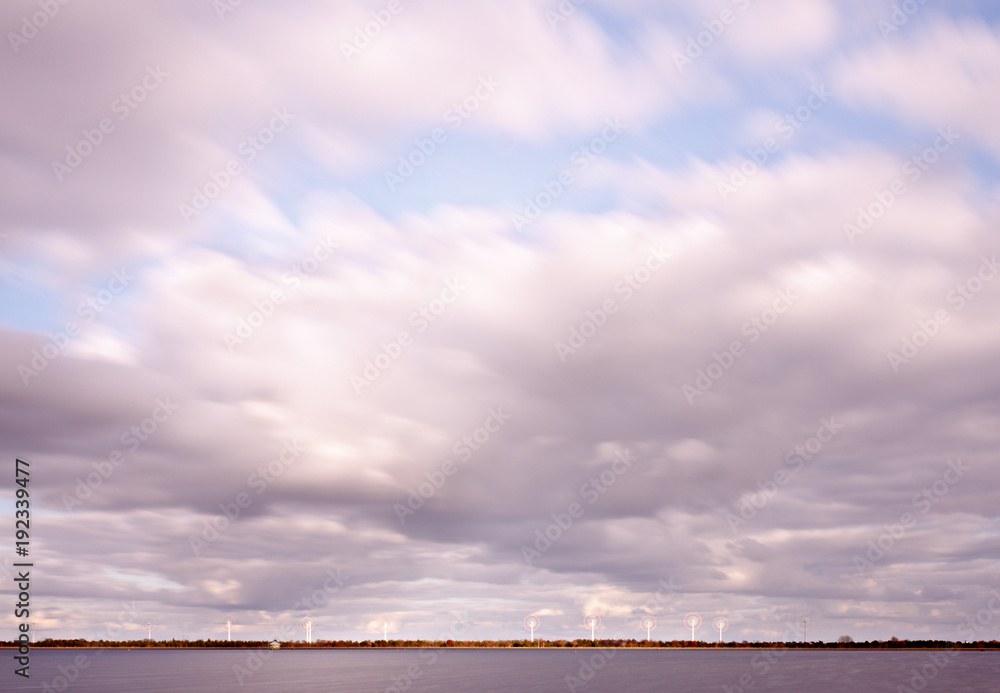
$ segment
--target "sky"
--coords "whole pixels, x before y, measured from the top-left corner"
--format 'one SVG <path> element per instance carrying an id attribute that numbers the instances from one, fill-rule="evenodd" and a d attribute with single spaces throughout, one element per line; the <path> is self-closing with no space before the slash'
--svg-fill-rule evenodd
<path id="1" fill-rule="evenodd" d="M 30 464 L 31 619 L 37 638 L 223 638 L 258 638 L 303 639 L 309 617 L 314 639 L 502 639 L 533 636 L 554 639 L 597 635 L 642 638 L 647 617 L 654 639 L 691 638 L 687 615 L 698 615 L 695 638 L 739 640 L 798 639 L 805 618 L 809 639 L 994 639 L 1000 637 L 1000 427 L 1000 278 L 1000 13 L 990 2 L 847 0 L 484 0 L 39 2 L 16 0 L 2 4 L 0 154 L 0 513 L 15 517 L 15 458 Z M 4 601 L 13 601 L 14 523 L 0 535 Z M 5 607 L 0 627 L 13 634 L 19 620 Z"/>

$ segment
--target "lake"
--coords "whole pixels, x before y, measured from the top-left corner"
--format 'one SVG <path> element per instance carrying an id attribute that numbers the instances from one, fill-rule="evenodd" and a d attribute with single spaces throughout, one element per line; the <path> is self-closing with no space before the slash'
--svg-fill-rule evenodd
<path id="1" fill-rule="evenodd" d="M 709 691 L 787 693 L 864 693 L 921 691 L 925 693 L 1000 693 L 1000 652 L 895 651 L 699 650 L 504 649 L 474 650 L 131 650 L 33 650 L 31 654 L 31 680 L 13 675 L 12 650 L 4 650 L 0 691 L 44 691 L 156 693 L 164 692 L 215 693 L 258 691 L 297 693 L 327 692 L 418 693 L 424 692 L 469 693 L 584 691 L 588 693 L 658 692 L 691 693 Z"/>

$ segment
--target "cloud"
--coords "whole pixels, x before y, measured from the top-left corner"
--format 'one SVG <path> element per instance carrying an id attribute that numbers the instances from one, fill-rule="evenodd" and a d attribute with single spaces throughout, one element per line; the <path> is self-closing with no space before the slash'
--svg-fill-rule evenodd
<path id="1" fill-rule="evenodd" d="M 12 298 L 0 307 L 0 432 L 5 456 L 31 459 L 39 538 L 33 549 L 46 568 L 40 635 L 91 635 L 119 622 L 133 636 L 153 617 L 160 637 L 218 637 L 225 614 L 235 614 L 240 637 L 263 637 L 312 613 L 317 637 L 367 638 L 387 616 L 399 637 L 435 637 L 466 611 L 470 638 L 523 637 L 525 615 L 542 615 L 544 637 L 579 637 L 587 611 L 601 616 L 605 631 L 638 632 L 637 613 L 654 614 L 661 638 L 684 636 L 684 613 L 726 614 L 734 639 L 779 637 L 790 619 L 813 613 L 819 637 L 865 639 L 909 632 L 955 638 L 956 614 L 975 613 L 992 583 L 995 416 L 995 179 L 980 153 L 996 151 L 985 110 L 968 106 L 988 86 L 994 31 L 985 21 L 929 16 L 890 40 L 857 34 L 841 3 L 753 3 L 706 57 L 680 71 L 673 59 L 706 7 L 588 4 L 552 27 L 546 3 L 406 5 L 348 62 L 341 47 L 371 22 L 372 5 L 241 6 L 221 19 L 206 5 L 65 8 L 0 71 L 11 94 L 45 81 L 53 90 L 0 116 L 3 288 Z M 474 95 L 477 108 L 397 193 L 387 190 L 382 171 Z M 61 182 L 52 169 L 153 67 L 169 73 Z M 831 96 L 764 160 L 756 150 L 823 80 L 829 74 Z M 613 116 L 630 127 L 600 155 L 573 159 Z M 515 226 L 510 202 L 531 194 L 541 209 L 530 225 Z M 500 82 L 488 96 L 475 96 L 482 79 Z M 483 187 L 474 200 L 455 192 L 462 186 Z M 551 193 L 564 170 L 573 181 Z M 920 96 L 929 83 L 942 98 Z"/>
<path id="2" fill-rule="evenodd" d="M 774 62 L 807 58 L 831 47 L 837 39 L 840 21 L 840 14 L 836 5 L 828 0 L 810 0 L 806 2 L 794 2 L 790 0 L 767 0 L 760 2 L 748 3 L 744 13 L 733 25 L 731 35 L 726 38 L 738 57 L 755 62 Z M 737 11 L 741 9 L 741 3 L 737 1 Z"/>
<path id="3" fill-rule="evenodd" d="M 922 26 L 909 28 L 906 33 L 880 44 L 859 49 L 841 59 L 835 66 L 834 77 L 837 91 L 858 108 L 866 108 L 891 114 L 912 127 L 935 129 L 951 127 L 962 135 L 976 138 L 996 156 L 1000 146 L 993 124 L 1000 109 L 996 88 L 1000 75 L 997 68 L 1000 43 L 995 28 L 980 20 L 970 18 L 955 22 L 940 17 Z M 912 75 L 921 75 L 918 81 Z"/>

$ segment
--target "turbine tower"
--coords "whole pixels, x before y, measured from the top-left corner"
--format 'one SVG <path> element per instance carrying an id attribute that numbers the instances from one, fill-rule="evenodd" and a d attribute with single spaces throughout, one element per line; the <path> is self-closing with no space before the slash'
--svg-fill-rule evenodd
<path id="1" fill-rule="evenodd" d="M 524 622 L 525 626 L 530 630 L 530 639 L 532 643 L 534 642 L 533 635 L 535 629 L 539 627 L 540 621 L 538 617 L 533 615 L 529 615 Z"/>
<path id="2" fill-rule="evenodd" d="M 702 620 L 699 614 L 695 613 L 689 613 L 684 620 L 685 624 L 691 628 L 691 641 L 694 642 L 695 636 L 695 629 L 701 626 Z"/>
<path id="3" fill-rule="evenodd" d="M 723 617 L 717 617 L 713 623 L 713 627 L 719 631 L 719 641 L 720 645 L 723 642 L 722 637 L 722 632 L 728 628 L 729 623 L 727 619 Z"/>
<path id="4" fill-rule="evenodd" d="M 647 643 L 650 639 L 650 631 L 656 627 L 656 619 L 651 616 L 646 616 L 640 619 L 640 627 L 645 629 L 647 632 Z"/>

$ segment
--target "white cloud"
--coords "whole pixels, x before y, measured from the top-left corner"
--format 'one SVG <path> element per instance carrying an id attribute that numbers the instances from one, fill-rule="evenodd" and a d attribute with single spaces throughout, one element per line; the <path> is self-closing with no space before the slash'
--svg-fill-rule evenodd
<path id="1" fill-rule="evenodd" d="M 1000 154 L 1000 136 L 995 125 L 1000 115 L 1000 38 L 994 28 L 982 22 L 968 19 L 959 21 L 938 18 L 926 26 L 909 28 L 892 40 L 858 49 L 837 63 L 834 70 L 835 91 L 857 107 L 875 109 L 892 115 L 911 125 L 932 129 L 953 127 L 959 134 L 976 138 L 992 149 L 994 155 Z"/>
<path id="2" fill-rule="evenodd" d="M 739 58 L 756 62 L 777 62 L 791 60 L 802 60 L 829 49 L 838 38 L 840 19 L 837 6 L 829 0 L 755 0 L 743 11 L 735 10 L 736 19 L 724 36 L 726 44 L 730 45 Z"/>
<path id="3" fill-rule="evenodd" d="M 680 72 L 672 57 L 695 25 L 728 3 L 659 5 L 636 0 L 623 9 L 596 0 L 553 29 L 545 19 L 546 2 L 409 3 L 352 63 L 339 48 L 369 16 L 363 3 L 281 7 L 244 3 L 221 24 L 207 6 L 120 10 L 108 5 L 63 14 L 0 77 L 9 94 L 51 83 L 52 91 L 0 116 L 3 225 L 17 241 L 0 245 L 6 285 L 35 303 L 6 302 L 0 340 L 0 427 L 8 456 L 27 456 L 47 472 L 37 497 L 54 511 L 40 556 L 58 587 L 40 620 L 82 630 L 113 619 L 126 589 L 176 638 L 219 633 L 223 605 L 237 613 L 244 636 L 300 616 L 292 606 L 340 568 L 349 579 L 333 604 L 314 611 L 331 637 L 364 637 L 379 613 L 391 614 L 395 633 L 426 637 L 444 631 L 443 599 L 473 611 L 479 638 L 522 636 L 525 615 L 544 614 L 545 637 L 578 637 L 588 609 L 606 616 L 605 630 L 630 627 L 663 580 L 673 579 L 678 593 L 655 605 L 663 638 L 683 635 L 683 612 L 727 613 L 744 638 L 779 635 L 788 617 L 825 612 L 834 638 L 849 625 L 883 638 L 891 622 L 949 637 L 946 613 L 972 608 L 989 575 L 995 470 L 996 283 L 986 281 L 961 311 L 945 298 L 993 253 L 994 183 L 968 160 L 983 142 L 997 152 L 992 103 L 997 37 L 985 24 L 935 21 L 886 40 L 845 39 L 839 10 L 827 2 L 754 1 L 703 61 Z M 490 74 L 501 82 L 449 142 L 453 180 L 548 180 L 574 142 L 599 132 L 608 116 L 630 123 L 630 131 L 525 231 L 517 233 L 505 202 L 514 186 L 480 191 L 477 204 L 453 198 L 447 182 L 425 185 L 419 205 L 372 185 L 380 170 Z M 807 94 L 826 60 L 832 65 L 836 96 L 856 106 L 864 138 L 834 105 L 726 196 L 719 192 L 792 95 Z M 959 453 L 974 470 L 869 577 L 850 575 L 866 539 Z M 110 102 L 150 64 L 163 64 L 170 77 L 61 184 L 51 175 L 50 160 L 107 112 Z M 122 265 L 137 280 L 27 387 L 16 370 Z M 274 108 L 287 108 L 295 118 L 191 224 L 178 211 L 271 117 Z M 62 503 L 152 410 L 157 397 L 171 397 L 180 408 L 70 515 Z M 726 514 L 763 491 L 829 416 L 845 427 L 734 533 Z M 896 374 L 885 357 L 942 306 L 952 319 Z M 520 550 L 576 501 L 586 512 L 530 566 Z M 188 542 L 243 491 L 254 500 L 199 556 Z M 455 460 L 455 468 L 403 525 L 393 507 Z M 922 170 L 907 165 L 948 122 L 963 136 Z M 307 449 L 258 492 L 254 481 L 292 439 Z M 723 362 L 722 374 L 692 403 L 681 388 Z M 575 331 L 587 338 L 565 359 L 555 348 Z M 607 471 L 621 447 L 635 459 L 623 473 Z M 511 416 L 497 431 L 483 423 L 497 407 Z M 377 371 L 358 392 L 353 379 L 370 365 Z M 731 361 L 723 354 L 736 339 L 746 352 Z M 796 295 L 787 311 L 772 306 L 788 290 Z M 756 339 L 744 326 L 764 319 Z M 849 239 L 845 223 L 866 227 Z"/>

